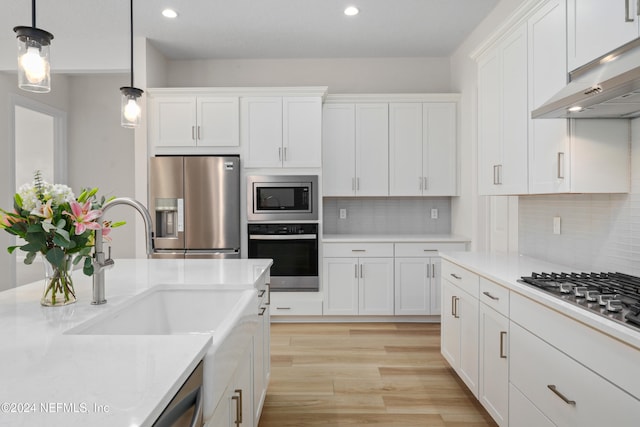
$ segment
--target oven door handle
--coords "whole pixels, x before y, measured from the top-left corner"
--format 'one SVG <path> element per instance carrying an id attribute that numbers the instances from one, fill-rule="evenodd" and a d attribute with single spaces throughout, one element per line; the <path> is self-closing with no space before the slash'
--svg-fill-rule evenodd
<path id="1" fill-rule="evenodd" d="M 317 234 L 301 234 L 279 235 L 258 235 L 254 234 L 249 236 L 249 240 L 313 240 L 317 239 Z"/>

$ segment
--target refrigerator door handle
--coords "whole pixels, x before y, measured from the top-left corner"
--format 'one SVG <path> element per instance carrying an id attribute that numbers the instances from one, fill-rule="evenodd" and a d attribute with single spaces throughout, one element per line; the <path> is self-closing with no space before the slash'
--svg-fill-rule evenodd
<path id="1" fill-rule="evenodd" d="M 177 201 L 177 224 L 178 232 L 184 232 L 184 199 L 182 198 L 178 198 Z"/>

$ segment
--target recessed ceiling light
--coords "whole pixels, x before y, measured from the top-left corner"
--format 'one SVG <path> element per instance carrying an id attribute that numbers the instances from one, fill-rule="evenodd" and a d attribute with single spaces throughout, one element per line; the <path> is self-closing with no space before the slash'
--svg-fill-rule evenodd
<path id="1" fill-rule="evenodd" d="M 575 106 L 568 108 L 568 111 L 571 112 L 579 112 L 583 110 L 583 108 L 579 106 Z"/>
<path id="2" fill-rule="evenodd" d="M 344 14 L 348 16 L 354 16 L 358 14 L 359 13 L 359 9 L 358 8 L 353 6 L 349 6 L 344 10 Z"/>
<path id="3" fill-rule="evenodd" d="M 165 9 L 162 11 L 162 15 L 167 18 L 175 18 L 178 16 L 177 12 L 172 9 Z"/>

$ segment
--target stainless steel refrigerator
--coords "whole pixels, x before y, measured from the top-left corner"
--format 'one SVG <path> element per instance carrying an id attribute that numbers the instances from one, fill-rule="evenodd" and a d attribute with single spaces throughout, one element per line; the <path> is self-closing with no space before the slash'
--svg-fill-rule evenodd
<path id="1" fill-rule="evenodd" d="M 240 258 L 240 169 L 238 156 L 159 156 L 150 159 L 150 195 L 149 206 L 152 214 L 155 242 L 154 258 Z"/>

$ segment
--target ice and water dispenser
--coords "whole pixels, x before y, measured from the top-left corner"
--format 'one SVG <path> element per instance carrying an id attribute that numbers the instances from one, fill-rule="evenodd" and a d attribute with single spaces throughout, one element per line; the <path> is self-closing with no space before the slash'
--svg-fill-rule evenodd
<path id="1" fill-rule="evenodd" d="M 184 199 L 180 198 L 155 198 L 155 211 L 156 237 L 161 238 L 177 238 L 179 232 L 184 232 Z"/>

